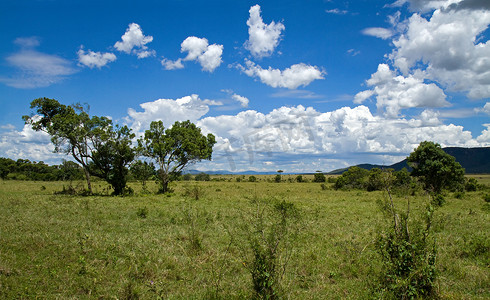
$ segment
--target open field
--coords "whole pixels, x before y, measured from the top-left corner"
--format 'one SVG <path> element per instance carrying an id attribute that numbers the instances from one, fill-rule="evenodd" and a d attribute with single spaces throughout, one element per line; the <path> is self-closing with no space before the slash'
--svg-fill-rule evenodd
<path id="1" fill-rule="evenodd" d="M 172 184 L 175 193 L 167 195 L 142 195 L 140 184 L 129 183 L 136 191 L 135 196 L 127 197 L 55 195 L 67 182 L 34 182 L 0 181 L 0 298 L 88 298 L 151 299 L 159 297 L 167 299 L 235 299 L 250 298 L 252 294 L 250 274 L 247 269 L 247 250 L 246 233 L 260 208 L 269 202 L 285 200 L 294 204 L 299 213 L 298 230 L 289 246 L 290 254 L 281 283 L 283 295 L 291 299 L 363 299 L 371 297 L 370 291 L 381 265 L 374 243 L 377 231 L 386 226 L 378 204 L 387 197 L 384 192 L 334 191 L 327 182 L 323 189 L 319 183 L 287 183 L 288 175 L 283 175 L 283 183 L 272 183 L 273 176 L 257 176 L 258 182 L 236 182 L 236 176 L 214 176 L 227 179 L 219 182 L 177 182 Z M 490 204 L 483 201 L 483 191 L 467 193 L 458 199 L 452 193 L 446 196 L 447 203 L 437 210 L 433 226 L 438 248 L 437 267 L 440 275 L 436 284 L 438 294 L 444 299 L 490 299 L 490 256 L 488 249 L 490 238 Z M 408 197 L 414 215 L 427 199 L 424 194 L 413 196 L 399 196 L 394 199 L 400 209 L 405 208 Z M 490 185 L 490 175 L 474 175 L 480 182 Z M 104 193 L 105 183 L 95 182 L 94 191 Z M 184 194 L 194 190 L 199 195 L 198 201 Z"/>

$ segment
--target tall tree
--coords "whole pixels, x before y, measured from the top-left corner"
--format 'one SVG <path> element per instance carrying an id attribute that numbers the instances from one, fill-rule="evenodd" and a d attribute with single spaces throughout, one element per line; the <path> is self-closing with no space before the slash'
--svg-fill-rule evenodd
<path id="1" fill-rule="evenodd" d="M 214 135 L 210 134 L 205 136 L 201 133 L 201 129 L 189 121 L 179 122 L 175 122 L 171 128 L 165 129 L 162 121 L 153 121 L 150 125 L 150 129 L 145 131 L 144 137 L 138 140 L 138 144 L 142 155 L 150 158 L 154 160 L 159 168 L 158 173 L 158 179 L 160 183 L 160 187 L 159 192 L 164 193 L 168 191 L 168 185 L 172 179 L 179 175 L 183 168 L 193 163 L 203 160 L 211 160 L 213 145 L 216 143 Z"/>
<path id="2" fill-rule="evenodd" d="M 425 189 L 431 192 L 440 193 L 443 188 L 457 189 L 464 186 L 464 174 L 465 172 L 461 165 L 457 162 L 454 157 L 444 152 L 440 145 L 436 143 L 428 141 L 424 141 L 412 152 L 408 158 L 408 163 L 413 169 L 411 175 L 418 177 L 420 181 L 424 184 Z"/>
<path id="3" fill-rule="evenodd" d="M 73 157 L 83 168 L 89 192 L 92 192 L 89 167 L 96 142 L 111 127 L 112 121 L 105 117 L 90 117 L 83 106 L 79 104 L 75 104 L 68 106 L 61 104 L 56 99 L 43 98 L 39 98 L 32 101 L 30 105 L 30 109 L 35 109 L 35 114 L 28 116 L 22 116 L 25 123 L 30 125 L 36 131 L 42 131 L 46 132 L 51 136 L 51 140 L 55 147 L 55 152 L 64 153 Z"/>
<path id="4" fill-rule="evenodd" d="M 126 187 L 128 171 L 128 165 L 135 159 L 135 150 L 132 146 L 132 140 L 135 136 L 127 126 L 120 127 L 116 126 L 115 128 L 111 127 L 94 135 L 99 138 L 94 139 L 94 150 L 92 154 L 92 161 L 89 165 L 91 174 L 95 175 L 104 179 L 114 188 L 114 195 L 120 195 L 124 193 Z"/>

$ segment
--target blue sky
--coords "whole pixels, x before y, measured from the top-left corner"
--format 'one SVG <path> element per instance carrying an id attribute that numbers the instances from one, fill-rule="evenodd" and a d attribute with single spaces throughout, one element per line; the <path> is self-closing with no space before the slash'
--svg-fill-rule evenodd
<path id="1" fill-rule="evenodd" d="M 490 4 L 485 0 L 460 0 L 336 1 L 318 0 L 296 1 L 194 1 L 173 0 L 154 1 L 115 1 L 7 0 L 0 3 L 0 104 L 0 156 L 56 163 L 66 156 L 52 153 L 49 136 L 34 132 L 22 123 L 21 115 L 30 114 L 29 103 L 39 97 L 53 98 L 65 104 L 89 103 L 91 114 L 109 116 L 117 123 L 129 125 L 135 133 L 142 134 L 152 120 L 162 120 L 167 127 L 179 120 L 189 119 L 217 137 L 213 160 L 192 167 L 204 170 L 283 170 L 290 172 L 327 171 L 363 162 L 390 164 L 401 160 L 423 140 L 432 140 L 444 146 L 480 147 L 490 145 L 490 30 Z"/>

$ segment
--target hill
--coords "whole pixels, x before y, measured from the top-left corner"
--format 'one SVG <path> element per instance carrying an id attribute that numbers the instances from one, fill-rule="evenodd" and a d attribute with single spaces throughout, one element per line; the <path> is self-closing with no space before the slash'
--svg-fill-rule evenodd
<path id="1" fill-rule="evenodd" d="M 490 174 L 490 147 L 472 148 L 448 147 L 442 149 L 447 153 L 455 157 L 456 161 L 460 163 L 465 170 L 466 174 Z M 390 168 L 397 171 L 406 168 L 410 171 L 410 168 L 407 163 L 407 158 L 397 163 L 390 165 L 361 164 L 356 166 L 365 169 L 370 170 L 373 168 Z M 348 170 L 348 168 L 342 168 L 327 173 L 333 175 L 338 175 Z"/>

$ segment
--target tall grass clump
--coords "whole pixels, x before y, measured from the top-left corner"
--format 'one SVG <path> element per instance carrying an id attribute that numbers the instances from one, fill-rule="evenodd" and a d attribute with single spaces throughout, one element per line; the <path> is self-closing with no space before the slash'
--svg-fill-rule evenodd
<path id="1" fill-rule="evenodd" d="M 379 275 L 379 284 L 376 289 L 377 297 L 383 299 L 404 299 L 427 298 L 435 298 L 436 294 L 434 286 L 437 275 L 436 268 L 436 255 L 437 251 L 435 241 L 432 235 L 431 227 L 434 209 L 430 202 L 423 211 L 423 217 L 416 219 L 411 216 L 410 207 L 410 202 L 408 202 L 406 212 L 396 211 L 390 191 L 387 189 L 389 201 L 383 205 L 388 225 L 378 235 L 375 247 L 381 259 L 383 269 Z"/>
<path id="2" fill-rule="evenodd" d="M 297 232 L 299 216 L 298 210 L 293 203 L 282 201 L 266 201 L 254 199 L 252 201 L 256 207 L 251 220 L 245 220 L 244 224 L 245 242 L 239 241 L 237 247 L 241 248 L 243 256 L 243 266 L 249 271 L 252 280 L 253 294 L 253 299 L 278 299 L 282 293 L 280 282 L 286 270 L 287 263 L 291 257 L 293 245 Z"/>

